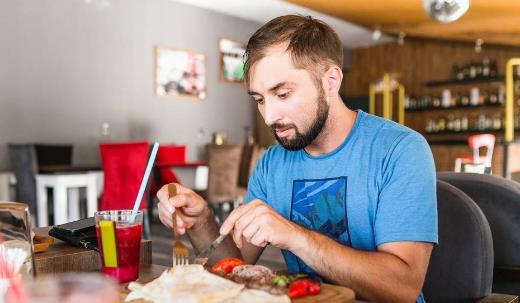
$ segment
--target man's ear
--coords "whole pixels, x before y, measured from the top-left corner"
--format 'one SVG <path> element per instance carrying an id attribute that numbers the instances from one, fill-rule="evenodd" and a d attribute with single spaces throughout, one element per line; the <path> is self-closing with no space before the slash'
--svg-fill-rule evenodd
<path id="1" fill-rule="evenodd" d="M 327 85 L 325 87 L 326 91 L 325 92 L 327 96 L 332 97 L 336 97 L 338 94 L 341 84 L 343 78 L 343 74 L 341 69 L 337 66 L 333 65 L 328 68 L 324 75 L 324 81 L 325 81 Z"/>

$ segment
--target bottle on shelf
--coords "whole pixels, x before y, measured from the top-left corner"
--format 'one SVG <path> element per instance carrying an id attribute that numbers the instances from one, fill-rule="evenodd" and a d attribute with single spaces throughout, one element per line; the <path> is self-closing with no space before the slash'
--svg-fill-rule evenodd
<path id="1" fill-rule="evenodd" d="M 498 69 L 497 65 L 496 60 L 492 60 L 490 64 L 490 71 L 489 76 L 492 77 L 496 77 L 498 74 Z"/>
<path id="2" fill-rule="evenodd" d="M 500 130 L 502 127 L 502 117 L 500 113 L 497 113 L 493 115 L 492 124 L 492 129 L 495 130 Z"/>
<path id="3" fill-rule="evenodd" d="M 432 103 L 433 107 L 436 108 L 440 107 L 441 105 L 441 98 L 437 96 L 433 98 Z M 519 101 L 517 102 L 520 102 L 520 98 Z"/>
<path id="4" fill-rule="evenodd" d="M 489 95 L 487 104 L 493 105 L 497 103 L 498 102 L 496 94 L 493 93 L 495 92 L 491 92 Z"/>
<path id="5" fill-rule="evenodd" d="M 497 95 L 498 103 L 502 105 L 503 104 L 505 103 L 505 90 L 503 86 L 500 86 L 498 90 Z"/>
<path id="6" fill-rule="evenodd" d="M 452 76 L 454 79 L 461 80 L 463 79 L 463 75 L 460 67 L 456 64 L 452 66 Z"/>
<path id="7" fill-rule="evenodd" d="M 448 89 L 444 89 L 442 93 L 442 99 L 441 104 L 442 102 L 442 107 L 446 108 L 450 107 L 451 103 L 451 91 Z"/>
<path id="8" fill-rule="evenodd" d="M 463 72 L 462 70 L 463 75 L 462 80 L 467 79 L 471 78 L 470 77 L 470 66 L 469 64 L 465 64 L 463 67 Z"/>
<path id="9" fill-rule="evenodd" d="M 472 60 L 469 64 L 469 78 L 471 79 L 475 79 L 477 76 L 477 71 L 476 64 Z"/>
<path id="10" fill-rule="evenodd" d="M 480 94 L 479 88 L 475 87 L 472 87 L 470 91 L 470 102 L 469 100 L 470 105 L 475 106 L 481 105 Z"/>
<path id="11" fill-rule="evenodd" d="M 483 66 L 482 62 L 475 61 L 476 67 L 476 78 L 482 78 L 483 76 Z"/>
<path id="12" fill-rule="evenodd" d="M 461 122 L 461 130 L 463 131 L 467 131 L 469 128 L 469 123 L 468 118 L 465 114 L 463 117 L 462 115 Z"/>
<path id="13" fill-rule="evenodd" d="M 459 115 L 455 115 L 453 119 L 453 131 L 458 132 L 460 132 L 462 127 L 461 126 L 461 117 Z"/>
<path id="14" fill-rule="evenodd" d="M 465 95 L 464 94 L 461 98 L 461 103 L 459 103 L 463 106 L 469 106 L 469 97 Z"/>
<path id="15" fill-rule="evenodd" d="M 482 76 L 485 77 L 489 77 L 490 75 L 490 62 L 489 58 L 484 58 L 482 61 Z"/>
<path id="16" fill-rule="evenodd" d="M 485 114 L 481 113 L 478 115 L 478 119 L 476 125 L 476 129 L 480 131 L 482 131 L 486 129 L 486 118 Z"/>

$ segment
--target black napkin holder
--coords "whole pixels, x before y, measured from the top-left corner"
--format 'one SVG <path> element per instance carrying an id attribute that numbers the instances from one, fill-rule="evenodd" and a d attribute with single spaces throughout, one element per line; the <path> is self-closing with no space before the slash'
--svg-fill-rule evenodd
<path id="1" fill-rule="evenodd" d="M 48 234 L 53 237 L 63 241 L 71 245 L 78 247 L 85 248 L 93 250 L 98 251 L 98 246 L 95 225 L 95 221 L 93 217 L 88 218 L 59 225 L 54 226 L 49 230 Z"/>

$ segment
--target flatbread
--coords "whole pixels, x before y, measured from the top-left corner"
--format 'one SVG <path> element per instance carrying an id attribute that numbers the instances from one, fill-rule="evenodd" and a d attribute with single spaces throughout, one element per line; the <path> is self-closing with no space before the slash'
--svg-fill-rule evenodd
<path id="1" fill-rule="evenodd" d="M 154 303 L 171 302 L 196 303 L 215 303 L 220 302 L 237 297 L 245 286 L 207 272 L 200 264 L 190 264 L 192 265 L 180 266 L 164 271 L 160 277 L 144 285 L 134 282 L 130 283 L 128 287 L 131 291 L 125 299 L 126 302 L 138 299 L 143 299 Z"/>

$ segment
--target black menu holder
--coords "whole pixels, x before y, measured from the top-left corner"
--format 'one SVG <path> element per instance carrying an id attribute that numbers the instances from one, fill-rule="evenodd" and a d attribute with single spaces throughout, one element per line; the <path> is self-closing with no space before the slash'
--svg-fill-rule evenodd
<path id="1" fill-rule="evenodd" d="M 85 248 L 97 251 L 99 251 L 97 245 L 97 239 L 95 225 L 95 221 L 93 217 L 83 219 L 55 226 L 50 230 L 48 234 L 53 237 L 61 240 L 73 246 Z"/>

